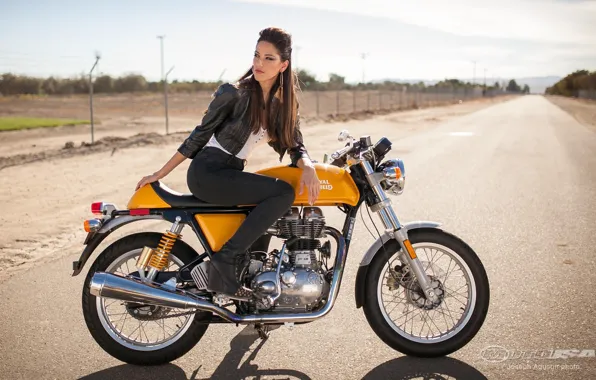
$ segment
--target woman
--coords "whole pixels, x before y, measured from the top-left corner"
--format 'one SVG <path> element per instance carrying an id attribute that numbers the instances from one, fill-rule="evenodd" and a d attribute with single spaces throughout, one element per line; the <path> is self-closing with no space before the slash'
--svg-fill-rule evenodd
<path id="1" fill-rule="evenodd" d="M 236 263 L 256 240 L 264 234 L 269 227 L 291 207 L 295 198 L 295 190 L 290 184 L 282 180 L 243 171 L 247 159 L 257 146 L 265 142 L 278 153 L 280 162 L 287 151 L 292 165 L 303 169 L 298 191 L 300 195 L 306 185 L 309 203 L 313 204 L 318 197 L 320 186 L 316 172 L 304 146 L 300 127 L 296 91 L 297 86 L 291 68 L 291 35 L 279 28 L 268 28 L 261 31 L 254 55 L 252 68 L 247 71 L 236 84 L 223 84 L 217 90 L 201 122 L 181 145 L 175 154 L 159 171 L 142 179 L 137 185 L 137 189 L 148 183 L 161 179 L 187 158 L 192 159 L 187 176 L 187 184 L 192 194 L 206 202 L 225 205 L 252 204 L 256 205 L 236 232 L 211 259 L 208 290 L 235 299 L 247 299 L 251 294 L 251 290 L 241 286 L 236 275 Z"/>

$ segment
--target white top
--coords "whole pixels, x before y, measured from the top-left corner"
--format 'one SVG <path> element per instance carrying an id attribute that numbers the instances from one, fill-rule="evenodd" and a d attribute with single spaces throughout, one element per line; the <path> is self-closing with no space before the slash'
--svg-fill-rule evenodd
<path id="1" fill-rule="evenodd" d="M 241 159 L 248 159 L 256 147 L 268 141 L 268 135 L 267 131 L 263 127 L 257 132 L 251 134 L 243 147 L 235 156 Z M 218 148 L 229 154 L 232 154 L 229 152 L 220 145 L 213 134 L 210 139 L 205 146 L 209 146 Z"/>

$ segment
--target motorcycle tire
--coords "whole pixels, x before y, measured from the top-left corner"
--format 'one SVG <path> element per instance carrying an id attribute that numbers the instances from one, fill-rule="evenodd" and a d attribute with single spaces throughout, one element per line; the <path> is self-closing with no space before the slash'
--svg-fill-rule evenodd
<path id="1" fill-rule="evenodd" d="M 105 249 L 97 258 L 91 267 L 85 280 L 82 295 L 82 308 L 85 321 L 92 336 L 102 349 L 115 358 L 124 362 L 137 365 L 158 365 L 168 363 L 184 355 L 194 347 L 201 339 L 209 326 L 208 322 L 212 314 L 208 312 L 198 312 L 190 316 L 194 318 L 189 327 L 172 343 L 164 346 L 160 345 L 154 348 L 148 347 L 131 348 L 132 344 L 119 337 L 114 336 L 115 332 L 111 331 L 112 335 L 107 331 L 103 324 L 98 311 L 97 297 L 91 294 L 89 285 L 94 272 L 105 272 L 111 264 L 131 251 L 140 250 L 146 246 L 156 248 L 163 234 L 150 232 L 129 235 L 114 242 Z M 171 259 L 177 258 L 183 265 L 190 263 L 198 255 L 189 245 L 179 239 L 174 245 L 170 254 Z"/>
<path id="2" fill-rule="evenodd" d="M 487 315 L 490 300 L 489 281 L 483 265 L 472 248 L 460 239 L 453 235 L 440 229 L 433 228 L 431 229 L 416 229 L 408 232 L 409 239 L 414 248 L 419 244 L 431 243 L 437 246 L 445 247 L 454 252 L 464 261 L 472 275 L 476 294 L 473 310 L 467 322 L 459 332 L 443 341 L 434 342 L 422 340 L 418 342 L 406 337 L 407 333 L 402 330 L 397 330 L 386 319 L 379 303 L 378 286 L 381 274 L 389 259 L 402 248 L 396 240 L 391 240 L 381 247 L 372 260 L 369 267 L 366 278 L 365 301 L 363 308 L 368 323 L 379 338 L 390 347 L 406 355 L 428 358 L 444 356 L 454 352 L 466 345 L 479 331 Z"/>

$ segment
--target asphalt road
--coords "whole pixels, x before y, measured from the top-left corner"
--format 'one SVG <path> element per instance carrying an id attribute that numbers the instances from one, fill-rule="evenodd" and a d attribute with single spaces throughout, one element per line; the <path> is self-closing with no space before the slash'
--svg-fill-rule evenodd
<path id="1" fill-rule="evenodd" d="M 291 329 L 279 328 L 262 346 L 249 327 L 211 325 L 202 341 L 187 355 L 165 367 L 143 368 L 126 365 L 108 356 L 90 337 L 81 315 L 80 296 L 84 275 L 70 277 L 70 264 L 79 255 L 70 255 L 15 276 L 0 286 L 0 379 L 40 378 L 129 379 L 164 378 L 172 379 L 235 378 L 302 379 L 419 378 L 579 379 L 596 378 L 596 358 L 537 359 L 549 350 L 596 350 L 595 256 L 596 246 L 596 134 L 540 96 L 528 96 L 489 107 L 394 141 L 393 155 L 405 159 L 407 179 L 404 195 L 393 199 L 400 221 L 431 220 L 442 222 L 445 229 L 463 238 L 475 249 L 486 267 L 491 287 L 491 303 L 484 327 L 466 347 L 446 358 L 421 360 L 405 357 L 382 343 L 367 324 L 361 309 L 355 309 L 353 288 L 358 262 L 373 239 L 359 217 L 339 298 L 330 315 L 319 321 Z M 509 350 L 513 357 L 498 363 L 487 361 L 482 353 L 488 350 Z M 340 214 L 329 211 L 328 224 L 341 228 Z M 392 138 L 391 130 L 377 131 L 372 135 L 375 141 L 383 133 Z"/>

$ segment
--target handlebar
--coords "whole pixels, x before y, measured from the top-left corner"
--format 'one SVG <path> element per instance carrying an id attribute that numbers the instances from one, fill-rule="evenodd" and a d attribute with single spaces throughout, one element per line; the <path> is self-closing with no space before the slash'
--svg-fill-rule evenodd
<path id="1" fill-rule="evenodd" d="M 353 148 L 353 144 L 351 142 L 349 145 L 331 154 L 331 158 L 335 160 L 338 159 L 342 157 L 346 154 Z"/>
<path id="2" fill-rule="evenodd" d="M 332 159 L 335 160 L 342 158 L 354 148 L 354 138 L 348 135 L 348 144 L 343 148 L 332 153 L 331 156 Z"/>

